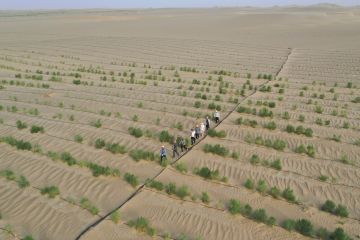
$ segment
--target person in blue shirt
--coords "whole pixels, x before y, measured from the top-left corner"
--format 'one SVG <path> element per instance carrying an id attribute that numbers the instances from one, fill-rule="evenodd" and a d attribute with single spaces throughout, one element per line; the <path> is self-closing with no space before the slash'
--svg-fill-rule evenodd
<path id="1" fill-rule="evenodd" d="M 166 161 L 167 157 L 167 153 L 166 150 L 164 146 L 162 146 L 160 150 L 160 164 L 162 164 L 164 158 Z"/>

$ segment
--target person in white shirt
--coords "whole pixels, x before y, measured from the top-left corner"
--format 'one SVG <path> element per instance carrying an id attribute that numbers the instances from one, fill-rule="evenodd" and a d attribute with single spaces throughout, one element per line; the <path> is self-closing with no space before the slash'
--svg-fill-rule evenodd
<path id="1" fill-rule="evenodd" d="M 216 124 L 219 123 L 220 119 L 220 113 L 216 110 L 214 114 L 214 116 Z"/>
<path id="2" fill-rule="evenodd" d="M 194 145 L 195 143 L 196 138 L 195 134 L 196 134 L 194 129 L 191 129 L 191 144 Z"/>
<path id="3" fill-rule="evenodd" d="M 200 128 L 200 135 L 201 137 L 204 136 L 205 130 L 205 124 L 203 123 L 201 123 Z"/>

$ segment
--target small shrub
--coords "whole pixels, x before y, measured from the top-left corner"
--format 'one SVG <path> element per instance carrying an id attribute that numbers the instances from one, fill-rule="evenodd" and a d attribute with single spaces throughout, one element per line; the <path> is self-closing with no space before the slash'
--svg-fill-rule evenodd
<path id="1" fill-rule="evenodd" d="M 276 123 L 273 121 L 270 122 L 264 125 L 264 128 L 266 128 L 270 130 L 275 130 L 276 128 Z"/>
<path id="2" fill-rule="evenodd" d="M 336 207 L 334 214 L 335 212 L 335 215 L 337 215 L 341 217 L 348 217 L 349 214 L 347 209 L 346 206 L 344 206 L 340 204 Z"/>
<path id="3" fill-rule="evenodd" d="M 291 231 L 295 230 L 296 222 L 294 220 L 289 219 L 285 220 L 282 224 L 283 228 L 289 231 Z"/>
<path id="4" fill-rule="evenodd" d="M 41 189 L 41 194 L 43 195 L 47 194 L 49 198 L 55 198 L 58 194 L 59 196 L 60 192 L 59 189 L 55 186 L 48 186 Z"/>
<path id="5" fill-rule="evenodd" d="M 320 106 L 315 106 L 314 111 L 319 114 L 322 114 L 323 112 L 323 108 Z"/>
<path id="6" fill-rule="evenodd" d="M 64 162 L 68 164 L 70 166 L 77 164 L 77 161 L 70 153 L 66 152 L 62 152 L 60 156 L 60 159 Z"/>
<path id="7" fill-rule="evenodd" d="M 155 229 L 151 228 L 147 219 L 143 217 L 140 217 L 135 220 L 132 220 L 127 223 L 129 226 L 134 228 L 138 231 L 146 233 L 151 236 L 154 236 L 156 232 Z"/>
<path id="8" fill-rule="evenodd" d="M 334 202 L 330 200 L 328 200 L 322 205 L 321 210 L 324 211 L 331 213 L 335 213 L 334 212 L 336 208 L 336 206 Z"/>
<path id="9" fill-rule="evenodd" d="M 231 214 L 236 215 L 234 214 L 239 214 L 241 212 L 241 208 L 242 208 L 241 204 L 238 200 L 232 199 L 231 199 L 229 203 L 228 209 Z"/>
<path id="10" fill-rule="evenodd" d="M 171 195 L 176 193 L 176 184 L 171 182 L 165 186 L 165 190 L 167 194 Z"/>
<path id="11" fill-rule="evenodd" d="M 152 161 L 155 160 L 155 154 L 153 152 L 147 151 L 140 149 L 132 149 L 129 154 L 132 159 L 136 161 L 144 160 L 148 160 Z"/>
<path id="12" fill-rule="evenodd" d="M 282 168 L 281 163 L 279 159 L 277 159 L 271 163 L 270 166 L 271 167 L 277 170 L 281 170 Z"/>
<path id="13" fill-rule="evenodd" d="M 160 132 L 159 137 L 159 141 L 162 142 L 167 142 L 171 144 L 173 144 L 174 140 L 174 136 L 169 133 L 168 131 L 164 130 Z"/>
<path id="14" fill-rule="evenodd" d="M 80 135 L 78 134 L 74 136 L 74 140 L 75 142 L 82 143 L 83 141 L 83 137 Z"/>
<path id="15" fill-rule="evenodd" d="M 139 183 L 139 182 L 138 178 L 134 175 L 130 173 L 125 173 L 124 178 L 125 181 L 129 183 L 132 187 L 136 187 Z"/>
<path id="16" fill-rule="evenodd" d="M 16 178 L 16 177 L 15 173 L 11 170 L 2 170 L 4 171 L 0 171 L 0 176 L 2 176 L 6 178 L 6 179 L 10 181 L 14 181 Z"/>
<path id="17" fill-rule="evenodd" d="M 217 130 L 211 128 L 211 129 L 208 130 L 208 135 L 211 137 L 225 138 L 226 136 L 226 132 L 223 130 L 219 131 L 215 131 Z"/>
<path id="18" fill-rule="evenodd" d="M 81 207 L 87 210 L 93 215 L 97 215 L 99 213 L 99 209 L 92 203 L 91 203 L 89 199 L 84 197 L 84 198 L 81 199 L 80 202 Z"/>
<path id="19" fill-rule="evenodd" d="M 256 190 L 261 193 L 262 193 L 262 194 L 266 192 L 267 188 L 266 182 L 263 180 L 259 180 L 258 183 L 257 188 Z"/>
<path id="20" fill-rule="evenodd" d="M 183 173 L 188 171 L 187 166 L 186 167 L 185 163 L 177 163 L 175 166 L 175 167 L 179 172 Z"/>
<path id="21" fill-rule="evenodd" d="M 314 232 L 314 228 L 311 222 L 305 219 L 301 219 L 296 222 L 295 229 L 300 233 L 306 236 L 312 236 Z"/>
<path id="22" fill-rule="evenodd" d="M 27 178 L 21 175 L 17 181 L 19 187 L 21 188 L 25 188 L 29 186 L 30 186 L 30 184 L 28 180 L 26 179 Z"/>
<path id="23" fill-rule="evenodd" d="M 208 204 L 210 202 L 210 198 L 207 192 L 202 192 L 201 199 L 202 202 L 206 204 Z"/>
<path id="24" fill-rule="evenodd" d="M 322 175 L 320 175 L 319 178 L 319 180 L 324 182 L 328 180 L 328 176 Z"/>
<path id="25" fill-rule="evenodd" d="M 97 119 L 97 120 L 90 123 L 90 125 L 94 127 L 99 128 L 102 126 L 101 120 L 99 119 Z"/>
<path id="26" fill-rule="evenodd" d="M 257 209 L 253 211 L 251 216 L 254 220 L 265 223 L 267 221 L 268 217 L 266 212 L 265 209 Z"/>
<path id="27" fill-rule="evenodd" d="M 211 171 L 213 170 L 211 170 L 207 167 L 202 167 L 201 169 L 197 169 L 196 168 L 195 173 L 198 175 L 206 179 L 212 179 L 210 180 L 218 179 L 219 177 L 219 171 L 217 170 Z"/>
<path id="28" fill-rule="evenodd" d="M 295 202 L 296 200 L 296 198 L 294 194 L 292 189 L 288 188 L 284 189 L 282 193 L 282 197 L 289 201 L 290 202 Z"/>
<path id="29" fill-rule="evenodd" d="M 204 152 L 209 153 L 209 152 L 215 154 L 222 156 L 224 156 L 224 157 L 228 155 L 229 154 L 229 150 L 223 146 L 222 146 L 219 144 L 212 145 L 210 144 L 205 144 L 203 148 Z"/>
<path id="30" fill-rule="evenodd" d="M 253 154 L 250 159 L 250 163 L 253 165 L 259 164 L 260 163 L 260 159 L 258 155 L 254 154 Z"/>
<path id="31" fill-rule="evenodd" d="M 273 197 L 277 199 L 281 196 L 281 192 L 280 189 L 276 188 L 278 187 L 273 187 L 269 190 L 269 194 Z"/>
<path id="32" fill-rule="evenodd" d="M 120 220 L 120 215 L 119 211 L 117 211 L 113 212 L 110 216 L 110 218 L 116 225 Z"/>
<path id="33" fill-rule="evenodd" d="M 32 133 L 36 133 L 41 132 L 39 133 L 44 133 L 44 128 L 41 126 L 40 126 L 35 125 L 31 126 L 30 132 Z"/>
<path id="34" fill-rule="evenodd" d="M 187 186 L 183 185 L 184 186 L 179 187 L 176 192 L 175 194 L 181 199 L 184 199 L 185 197 L 190 195 L 189 191 Z"/>
<path id="35" fill-rule="evenodd" d="M 152 180 L 148 185 L 148 186 L 157 190 L 162 191 L 164 188 L 164 184 L 162 182 L 154 180 Z"/>
<path id="36" fill-rule="evenodd" d="M 143 136 L 143 131 L 139 128 L 129 127 L 128 130 L 130 135 L 135 136 L 133 137 L 139 138 Z"/>
<path id="37" fill-rule="evenodd" d="M 17 120 L 16 125 L 19 130 L 27 128 L 27 124 L 19 120 Z"/>
<path id="38" fill-rule="evenodd" d="M 270 109 L 263 107 L 265 108 L 261 108 L 258 113 L 259 116 L 262 117 L 273 117 L 273 112 L 269 110 Z"/>
<path id="39" fill-rule="evenodd" d="M 244 185 L 245 185 L 246 188 L 250 189 L 254 189 L 254 183 L 252 179 L 247 179 Z"/>
<path id="40" fill-rule="evenodd" d="M 127 151 L 126 146 L 122 145 L 120 145 L 117 143 L 107 143 L 105 147 L 106 150 L 111 152 L 111 153 L 115 154 L 119 153 L 120 154 L 125 154 Z"/>
<path id="41" fill-rule="evenodd" d="M 106 143 L 105 144 L 105 140 L 101 139 L 96 139 L 95 144 L 95 148 L 100 149 L 104 147 L 105 147 Z"/>
<path id="42" fill-rule="evenodd" d="M 332 240 L 349 240 L 351 239 L 345 232 L 342 228 L 336 228 L 334 232 L 330 234 L 329 238 Z"/>

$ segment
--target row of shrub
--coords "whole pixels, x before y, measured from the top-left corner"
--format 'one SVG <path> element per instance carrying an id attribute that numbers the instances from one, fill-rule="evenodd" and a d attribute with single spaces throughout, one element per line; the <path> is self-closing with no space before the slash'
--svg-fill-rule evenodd
<path id="1" fill-rule="evenodd" d="M 54 198 L 58 195 L 60 195 L 60 189 L 59 191 L 58 187 L 54 186 L 46 186 L 42 188 L 41 189 L 40 191 L 42 195 L 48 195 L 49 198 Z"/>
<path id="2" fill-rule="evenodd" d="M 262 105 L 270 108 L 274 108 L 276 107 L 276 103 L 274 102 L 262 101 L 258 100 L 255 104 L 255 105 L 260 106 Z"/>
<path id="3" fill-rule="evenodd" d="M 36 133 L 41 132 L 39 133 L 44 133 L 44 128 L 42 126 L 32 125 L 30 131 L 32 133 Z M 17 120 L 16 125 L 19 130 L 21 130 L 27 128 L 27 124 L 26 123 L 19 120 Z"/>
<path id="4" fill-rule="evenodd" d="M 268 216 L 265 209 L 257 209 L 253 210 L 251 206 L 248 204 L 243 204 L 239 201 L 235 199 L 231 199 L 228 204 L 228 210 L 230 213 L 234 215 L 239 214 L 243 215 L 243 216 L 254 220 L 260 222 L 264 223 L 270 226 L 272 226 L 276 224 L 276 220 L 274 217 Z"/>
<path id="5" fill-rule="evenodd" d="M 347 209 L 346 206 L 340 204 L 336 205 L 333 201 L 329 200 L 328 200 L 322 205 L 321 210 L 322 210 L 341 217 L 348 217 L 349 214 Z"/>
<path id="6" fill-rule="evenodd" d="M 261 160 L 259 156 L 255 154 L 253 154 L 250 159 L 250 163 L 253 165 L 259 164 L 260 163 L 264 166 L 273 168 L 277 170 L 281 170 L 282 168 L 282 167 L 281 163 L 279 159 L 276 159 L 270 162 L 269 160 Z"/>
<path id="7" fill-rule="evenodd" d="M 30 87 L 42 88 L 46 89 L 50 88 L 50 85 L 46 83 L 37 83 L 35 84 L 31 82 L 28 82 L 16 80 L 1 80 L 2 85 L 3 84 L 7 84 L 12 86 L 15 85 L 15 86 Z M 1 85 L 0 84 L 0 89 L 4 89 L 5 87 Z"/>
<path id="8" fill-rule="evenodd" d="M 153 236 L 156 234 L 156 230 L 154 228 L 150 227 L 149 221 L 146 218 L 142 217 L 136 218 L 138 219 L 128 221 L 127 224 L 128 225 L 131 227 L 136 229 L 137 231 L 145 233 L 149 235 L 149 236 Z"/>
<path id="9" fill-rule="evenodd" d="M 117 143 L 109 143 L 105 142 L 105 140 L 98 138 L 100 139 L 96 139 L 94 144 L 95 148 L 100 149 L 104 148 L 108 151 L 115 154 L 118 153 L 123 154 L 127 152 L 126 146 L 122 145 L 120 145 Z"/>
<path id="10" fill-rule="evenodd" d="M 99 212 L 99 210 L 88 198 L 84 197 L 82 198 L 81 198 L 80 202 L 80 206 L 85 209 L 89 211 L 92 215 L 97 215 Z"/>
<path id="11" fill-rule="evenodd" d="M 129 154 L 132 159 L 136 161 L 145 160 L 147 160 L 154 161 L 156 157 L 155 158 L 155 153 L 153 152 L 148 151 L 140 149 L 132 149 Z"/>
<path id="12" fill-rule="evenodd" d="M 31 143 L 26 141 L 20 140 L 18 140 L 11 136 L 8 136 L 0 138 L 0 142 L 1 141 L 10 145 L 17 148 L 17 149 L 22 150 L 27 150 L 31 151 L 33 147 Z"/>
<path id="13" fill-rule="evenodd" d="M 261 137 L 260 136 L 256 137 L 255 138 L 250 135 L 246 135 L 244 140 L 247 142 L 247 143 L 260 145 L 272 148 L 276 150 L 282 151 L 287 147 L 287 143 L 284 140 L 278 139 L 273 140 L 269 139 L 264 139 Z"/>
<path id="14" fill-rule="evenodd" d="M 243 119 L 241 116 L 239 119 L 238 117 L 235 121 L 235 124 L 240 125 L 244 125 L 249 126 L 255 128 L 258 124 L 256 120 L 247 119 Z"/>
<path id="15" fill-rule="evenodd" d="M 16 176 L 14 172 L 11 170 L 7 170 L 9 169 L 0 171 L 0 176 L 5 177 L 7 180 L 11 181 L 15 181 L 18 185 L 21 188 L 25 188 L 29 186 L 30 186 L 30 184 L 28 180 L 27 180 L 25 176 L 21 175 L 20 176 Z"/>
<path id="16" fill-rule="evenodd" d="M 255 115 L 257 115 L 261 117 L 268 117 L 272 118 L 274 114 L 273 113 L 273 112 L 266 107 L 264 107 L 258 110 L 255 108 L 251 108 L 243 106 L 239 106 L 237 110 L 237 112 L 242 113 L 250 114 Z"/>
<path id="17" fill-rule="evenodd" d="M 143 132 L 142 129 L 133 127 L 129 127 L 128 130 L 129 134 L 137 138 L 139 138 L 143 136 Z"/>
<path id="18" fill-rule="evenodd" d="M 273 187 L 269 188 L 264 180 L 260 179 L 257 184 L 257 186 L 255 186 L 255 184 L 253 180 L 248 178 L 244 184 L 245 187 L 251 190 L 255 189 L 262 194 L 268 193 L 268 194 L 277 199 L 281 197 L 282 197 L 288 201 L 293 203 L 297 203 L 297 201 L 292 189 L 288 188 L 286 188 L 282 191 L 276 187 Z"/>
<path id="19" fill-rule="evenodd" d="M 291 133 L 295 133 L 299 135 L 301 134 L 306 136 L 308 137 L 312 137 L 313 135 L 313 130 L 310 128 L 304 128 L 304 127 L 300 125 L 296 127 L 293 126 L 289 124 L 290 125 L 287 125 L 285 130 L 287 131 L 285 132 Z"/>

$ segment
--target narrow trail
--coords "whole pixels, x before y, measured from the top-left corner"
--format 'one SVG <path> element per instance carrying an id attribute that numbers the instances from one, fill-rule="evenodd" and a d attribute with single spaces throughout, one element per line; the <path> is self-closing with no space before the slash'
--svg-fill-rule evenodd
<path id="1" fill-rule="evenodd" d="M 147 181 L 146 181 L 137 188 L 135 192 L 130 195 L 126 200 L 114 209 L 93 223 L 88 226 L 83 230 L 80 233 L 75 239 L 78 240 L 94 227 L 95 227 L 108 217 L 113 213 L 117 211 L 122 207 L 127 204 L 130 200 L 134 198 L 138 193 L 142 191 L 148 182 L 150 182 L 154 180 L 160 175 L 168 168 L 164 167 L 161 171 L 152 178 Z M 238 107 L 250 97 L 257 93 L 257 90 L 254 90 L 254 91 L 243 99 L 231 110 L 222 118 L 218 124 L 214 126 L 214 130 L 233 113 L 235 112 Z M 183 157 L 190 153 L 192 149 L 198 145 L 200 143 L 207 138 L 207 135 L 206 135 L 202 138 L 191 147 L 183 154 L 169 164 L 169 165 L 173 166 L 175 164 Z M 274 79 L 276 79 L 279 75 L 288 61 L 289 57 L 292 53 L 293 49 L 288 47 L 289 51 L 285 60 L 276 73 Z M 265 82 L 259 85 L 258 85 L 256 89 L 258 89 L 267 84 L 271 81 L 270 80 L 266 80 Z"/>

